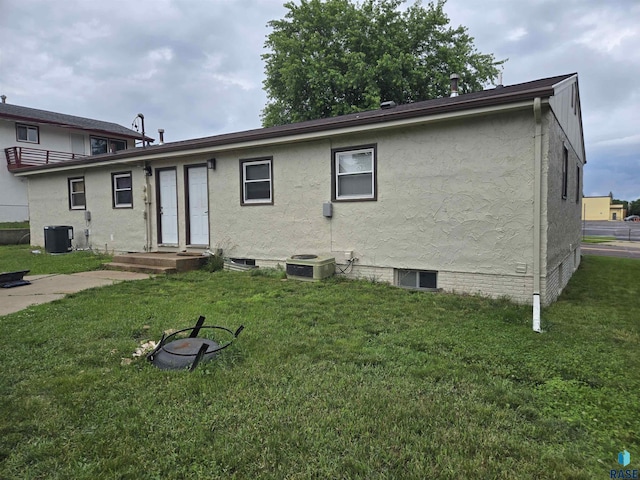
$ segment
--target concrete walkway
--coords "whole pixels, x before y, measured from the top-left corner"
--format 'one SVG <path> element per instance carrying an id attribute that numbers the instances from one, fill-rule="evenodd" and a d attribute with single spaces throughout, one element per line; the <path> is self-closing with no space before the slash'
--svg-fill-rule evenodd
<path id="1" fill-rule="evenodd" d="M 630 241 L 621 241 L 617 240 L 598 244 L 584 243 L 581 244 L 581 253 L 587 255 L 613 256 L 627 258 L 640 258 L 640 242 Z"/>
<path id="2" fill-rule="evenodd" d="M 137 280 L 149 278 L 148 274 L 118 271 L 100 270 L 70 274 L 57 274 L 25 276 L 24 278 L 32 283 L 28 285 L 11 288 L 0 288 L 0 316 L 16 312 L 33 305 L 45 303 L 60 299 L 68 294 L 91 288 L 108 285 L 124 281 Z"/>

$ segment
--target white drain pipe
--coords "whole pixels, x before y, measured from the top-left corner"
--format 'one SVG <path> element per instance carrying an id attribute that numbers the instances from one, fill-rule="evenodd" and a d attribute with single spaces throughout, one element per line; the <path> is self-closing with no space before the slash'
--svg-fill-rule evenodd
<path id="1" fill-rule="evenodd" d="M 532 327 L 534 331 L 541 333 L 540 302 L 540 297 L 541 283 L 540 279 L 541 265 L 541 186 L 542 150 L 542 125 L 541 100 L 538 96 L 534 101 L 533 105 L 535 124 L 534 151 L 534 227 L 533 250 L 533 314 Z"/>

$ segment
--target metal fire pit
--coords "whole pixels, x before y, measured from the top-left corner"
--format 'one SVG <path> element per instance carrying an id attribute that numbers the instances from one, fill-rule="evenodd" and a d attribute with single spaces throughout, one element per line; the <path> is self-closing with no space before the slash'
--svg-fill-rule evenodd
<path id="1" fill-rule="evenodd" d="M 225 327 L 217 326 L 204 326 L 205 316 L 200 316 L 195 326 L 180 330 L 168 335 L 163 334 L 162 338 L 156 347 L 146 358 L 157 367 L 166 370 L 188 369 L 192 371 L 203 361 L 208 361 L 214 358 L 218 352 L 230 346 L 244 328 L 242 324 L 235 332 Z M 222 344 L 210 339 L 197 337 L 201 329 L 217 329 L 232 335 L 232 339 Z M 190 331 L 189 337 L 181 338 L 176 337 Z"/>

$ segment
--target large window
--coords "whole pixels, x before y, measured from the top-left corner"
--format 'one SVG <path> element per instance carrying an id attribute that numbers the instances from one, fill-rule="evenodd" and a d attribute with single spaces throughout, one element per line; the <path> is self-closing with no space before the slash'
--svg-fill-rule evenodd
<path id="1" fill-rule="evenodd" d="M 132 177 L 131 172 L 112 173 L 113 201 L 113 208 L 133 208 L 132 182 Z"/>
<path id="2" fill-rule="evenodd" d="M 84 177 L 78 177 L 74 178 L 68 178 L 69 204 L 69 208 L 73 210 L 82 210 L 86 209 L 86 203 L 85 186 Z"/>
<path id="3" fill-rule="evenodd" d="M 241 188 L 241 205 L 264 204 L 273 204 L 273 189 L 272 160 L 270 157 L 265 159 L 240 160 Z"/>
<path id="4" fill-rule="evenodd" d="M 107 153 L 112 153 L 117 151 L 127 149 L 127 142 L 123 140 L 90 136 L 91 148 L 91 154 L 95 155 Z"/>
<path id="5" fill-rule="evenodd" d="M 437 272 L 431 271 L 408 270 L 398 269 L 397 272 L 397 285 L 408 288 L 423 289 L 433 290 L 437 289 Z"/>
<path id="6" fill-rule="evenodd" d="M 566 200 L 568 193 L 568 150 L 566 146 L 563 146 L 562 174 L 562 198 Z"/>
<path id="7" fill-rule="evenodd" d="M 39 143 L 39 130 L 37 126 L 33 126 L 20 124 L 16 124 L 16 136 L 18 141 L 23 142 L 35 143 Z"/>
<path id="8" fill-rule="evenodd" d="M 332 196 L 334 201 L 376 200 L 377 196 L 376 187 L 376 146 L 367 146 L 365 147 L 358 147 L 351 149 L 336 149 L 332 151 Z"/>

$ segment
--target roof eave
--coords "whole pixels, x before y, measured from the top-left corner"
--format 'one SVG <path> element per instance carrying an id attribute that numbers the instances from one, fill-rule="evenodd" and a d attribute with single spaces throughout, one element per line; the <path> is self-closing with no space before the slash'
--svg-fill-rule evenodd
<path id="1" fill-rule="evenodd" d="M 59 122 L 49 121 L 44 119 L 6 113 L 0 114 L 0 118 L 4 118 L 17 121 L 26 122 L 56 126 L 62 128 L 73 129 L 99 133 L 131 139 L 137 139 L 141 140 L 141 135 L 132 133 L 124 133 L 100 129 L 94 129 L 72 124 Z M 145 140 L 153 142 L 155 139 L 145 136 Z"/>
<path id="2" fill-rule="evenodd" d="M 138 148 L 71 161 L 55 164 L 22 168 L 18 173 L 26 173 L 103 163 L 107 164 L 134 161 L 150 154 L 156 155 L 181 151 L 187 153 L 191 151 L 249 142 L 261 141 L 341 129 L 394 122 L 414 118 L 428 117 L 440 114 L 458 113 L 467 110 L 471 111 L 479 109 L 532 101 L 536 97 L 547 98 L 554 94 L 554 88 L 549 86 L 523 91 L 466 100 L 463 96 L 457 97 L 456 101 L 434 106 L 427 105 L 423 108 L 404 110 L 377 110 L 374 115 L 368 115 L 360 118 L 356 115 L 326 119 L 326 122 L 312 123 L 305 122 L 278 127 L 251 130 L 234 134 L 226 134 L 189 141 L 169 143 L 148 148 Z"/>

